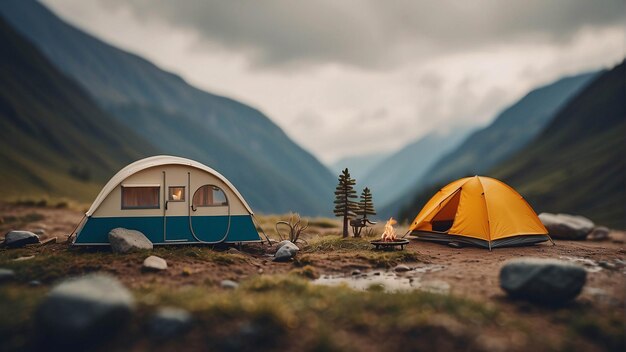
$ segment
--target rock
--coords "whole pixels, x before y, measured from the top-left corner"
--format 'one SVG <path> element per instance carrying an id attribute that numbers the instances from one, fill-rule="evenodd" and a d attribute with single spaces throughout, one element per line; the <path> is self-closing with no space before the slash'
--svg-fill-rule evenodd
<path id="1" fill-rule="evenodd" d="M 282 247 L 278 249 L 274 256 L 274 261 L 277 262 L 285 262 L 290 260 L 296 255 L 297 251 L 294 250 L 288 246 L 282 246 Z"/>
<path id="2" fill-rule="evenodd" d="M 157 271 L 166 270 L 168 267 L 167 263 L 164 259 L 153 255 L 148 257 L 143 261 L 142 269 L 148 271 Z"/>
<path id="3" fill-rule="evenodd" d="M 5 245 L 12 248 L 22 247 L 28 244 L 34 244 L 39 243 L 39 236 L 31 232 L 27 231 L 10 231 L 5 237 Z"/>
<path id="4" fill-rule="evenodd" d="M 8 269 L 0 268 L 0 283 L 7 282 L 12 280 L 15 278 L 15 274 L 13 270 Z"/>
<path id="5" fill-rule="evenodd" d="M 187 332 L 192 324 L 192 317 L 190 313 L 183 309 L 171 307 L 162 307 L 152 316 L 148 323 L 148 327 L 151 334 L 156 337 L 163 338 L 167 338 Z"/>
<path id="6" fill-rule="evenodd" d="M 594 223 L 585 217 L 565 214 L 540 213 L 539 218 L 546 228 L 552 238 L 571 240 L 584 240 L 594 227 Z"/>
<path id="7" fill-rule="evenodd" d="M 594 241 L 603 241 L 609 238 L 609 235 L 610 231 L 607 227 L 601 226 L 597 227 L 595 227 L 588 236 L 588 239 Z"/>
<path id="8" fill-rule="evenodd" d="M 226 252 L 228 253 L 235 254 L 240 254 L 241 252 L 235 248 L 234 247 L 230 247 Z"/>
<path id="9" fill-rule="evenodd" d="M 222 280 L 220 284 L 221 287 L 225 289 L 235 289 L 240 285 L 236 282 L 231 280 Z"/>
<path id="10" fill-rule="evenodd" d="M 356 269 L 352 271 L 351 274 L 353 276 L 362 274 L 361 273 L 361 271 L 357 269 Z"/>
<path id="11" fill-rule="evenodd" d="M 394 269 L 394 271 L 399 272 L 406 272 L 412 270 L 407 266 L 402 264 L 398 264 Z"/>
<path id="12" fill-rule="evenodd" d="M 36 322 L 41 333 L 45 335 L 48 339 L 61 344 L 76 343 L 96 343 L 100 341 L 104 341 L 125 326 L 131 318 L 134 307 L 134 300 L 132 294 L 115 278 L 106 274 L 90 274 L 85 276 L 65 280 L 54 287 L 38 307 L 36 314 Z"/>
<path id="13" fill-rule="evenodd" d="M 500 287 L 512 297 L 525 299 L 541 303 L 558 304 L 564 303 L 575 298 L 581 291 L 586 281 L 586 272 L 584 268 L 578 265 L 559 260 L 550 259 L 528 258 L 508 260 L 500 270 Z"/>
<path id="14" fill-rule="evenodd" d="M 138 231 L 121 228 L 115 228 L 109 232 L 108 236 L 112 251 L 116 253 L 125 253 L 133 251 L 146 250 L 153 250 L 153 243 L 142 233 Z"/>
<path id="15" fill-rule="evenodd" d="M 285 246 L 287 246 L 296 252 L 300 250 L 294 243 L 288 240 L 284 240 L 284 241 L 279 242 L 276 248 L 277 250 L 277 251 L 281 248 Z"/>
<path id="16" fill-rule="evenodd" d="M 458 242 L 454 241 L 452 242 L 447 243 L 448 246 L 452 248 L 462 248 L 462 244 Z"/>
<path id="17" fill-rule="evenodd" d="M 33 280 L 29 281 L 28 285 L 34 287 L 38 286 L 41 286 L 42 283 L 38 280 Z"/>

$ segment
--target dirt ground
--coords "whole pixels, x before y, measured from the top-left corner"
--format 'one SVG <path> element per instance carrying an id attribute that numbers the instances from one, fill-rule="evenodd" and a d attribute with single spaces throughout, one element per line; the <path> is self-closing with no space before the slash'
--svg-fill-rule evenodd
<path id="1" fill-rule="evenodd" d="M 499 271 L 505 260 L 521 257 L 553 258 L 578 262 L 588 270 L 586 288 L 573 304 L 577 306 L 592 307 L 600 314 L 617 311 L 625 312 L 626 278 L 626 232 L 612 231 L 608 240 L 596 242 L 556 240 L 556 246 L 549 243 L 526 247 L 495 249 L 491 251 L 469 247 L 458 249 L 439 244 L 411 240 L 405 251 L 406 257 L 393 252 L 386 261 L 369 256 L 370 249 L 355 250 L 341 249 L 334 251 L 310 251 L 305 244 L 295 263 L 274 263 L 271 257 L 274 249 L 265 244 L 244 245 L 241 252 L 224 248 L 215 248 L 216 253 L 235 254 L 236 260 L 224 259 L 208 261 L 193 255 L 196 246 L 188 246 L 184 256 L 169 252 L 166 248 L 157 248 L 154 253 L 168 260 L 169 270 L 161 273 L 146 273 L 141 270 L 142 256 L 132 256 L 93 263 L 89 256 L 95 250 L 70 248 L 63 242 L 82 218 L 82 213 L 75 210 L 4 205 L 0 207 L 0 232 L 5 233 L 12 229 L 43 231 L 42 241 L 54 237 L 58 239 L 56 244 L 30 246 L 18 254 L 24 257 L 57 254 L 72 253 L 73 274 L 96 270 L 113 273 L 131 288 L 140 289 L 146 285 L 158 284 L 167 287 L 193 286 L 199 283 L 219 285 L 220 280 L 228 279 L 240 282 L 252 277 L 286 273 L 306 267 L 313 271 L 312 277 L 323 275 L 348 275 L 356 270 L 367 272 L 374 269 L 391 270 L 395 264 L 404 264 L 413 269 L 436 265 L 440 270 L 425 271 L 419 274 L 421 281 L 443 281 L 449 285 L 449 294 L 495 306 L 504 311 L 521 316 L 538 331 L 545 331 L 545 335 L 554 335 L 555 340 L 562 339 L 562 329 L 552 323 L 557 311 L 524 303 L 511 303 L 499 286 Z M 515 333 L 499 340 L 496 333 L 493 338 L 486 340 L 485 344 L 499 350 L 515 344 Z M 315 238 L 338 233 L 339 228 L 326 227 L 313 227 L 306 239 L 311 243 Z M 57 277 L 43 275 L 42 280 L 45 285 L 51 284 Z M 600 350 L 595 346 L 582 344 L 580 348 L 586 350 Z M 266 229 L 271 238 L 276 236 L 268 225 Z M 105 247 L 94 252 L 107 251 Z"/>

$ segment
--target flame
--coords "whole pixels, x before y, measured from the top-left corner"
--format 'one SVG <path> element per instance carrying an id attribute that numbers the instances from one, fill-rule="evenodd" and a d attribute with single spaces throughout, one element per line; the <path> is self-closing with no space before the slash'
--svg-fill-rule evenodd
<path id="1" fill-rule="evenodd" d="M 384 227 L 384 232 L 383 232 L 381 237 L 382 241 L 387 242 L 392 242 L 397 240 L 395 229 L 393 227 L 393 225 L 397 224 L 397 222 L 392 216 L 386 223 Z"/>

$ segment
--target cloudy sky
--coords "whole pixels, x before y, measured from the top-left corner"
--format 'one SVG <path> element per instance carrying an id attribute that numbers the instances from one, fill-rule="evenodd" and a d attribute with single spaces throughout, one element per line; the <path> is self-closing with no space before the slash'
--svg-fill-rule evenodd
<path id="1" fill-rule="evenodd" d="M 589 1 L 585 0 L 463 1 L 441 0 L 426 1 L 326 0 L 309 1 L 109 0 L 41 0 L 70 23 L 117 46 L 145 57 L 165 69 L 176 73 L 200 88 L 240 100 L 261 109 L 294 139 L 325 162 L 331 162 L 342 156 L 391 151 L 429 132 L 449 130 L 458 126 L 487 124 L 500 111 L 534 87 L 548 83 L 562 76 L 614 65 L 624 58 L 626 43 L 625 5 L 623 0 Z"/>

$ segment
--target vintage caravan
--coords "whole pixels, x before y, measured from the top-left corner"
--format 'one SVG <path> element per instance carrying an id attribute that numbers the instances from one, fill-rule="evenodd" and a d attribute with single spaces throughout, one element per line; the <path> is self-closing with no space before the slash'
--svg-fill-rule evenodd
<path id="1" fill-rule="evenodd" d="M 109 245 L 108 234 L 114 228 L 121 227 L 140 231 L 155 244 L 196 243 L 205 243 L 209 244 L 251 242 L 261 240 L 254 223 L 253 212 L 237 189 L 223 176 L 211 168 L 192 160 L 171 156 L 154 156 L 134 162 L 121 170 L 106 184 L 89 209 L 74 233 L 73 245 Z"/>

